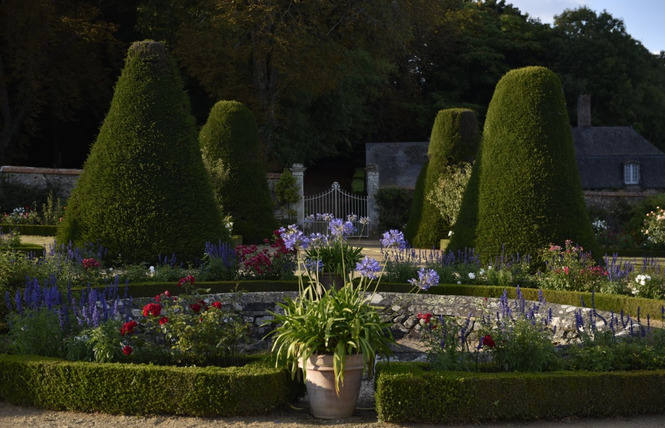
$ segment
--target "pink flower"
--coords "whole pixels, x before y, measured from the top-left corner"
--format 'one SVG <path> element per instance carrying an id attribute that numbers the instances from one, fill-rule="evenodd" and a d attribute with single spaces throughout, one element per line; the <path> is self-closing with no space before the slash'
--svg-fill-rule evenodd
<path id="1" fill-rule="evenodd" d="M 93 258 L 86 258 L 88 259 L 83 259 L 82 263 L 85 269 L 96 268 L 100 267 L 100 263 L 96 260 Z"/>

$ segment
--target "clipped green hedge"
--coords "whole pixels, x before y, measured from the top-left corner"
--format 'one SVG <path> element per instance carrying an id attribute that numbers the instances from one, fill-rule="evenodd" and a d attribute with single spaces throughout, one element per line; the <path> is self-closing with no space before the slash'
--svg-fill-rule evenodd
<path id="1" fill-rule="evenodd" d="M 0 232 L 7 234 L 13 231 L 20 233 L 20 235 L 49 236 L 56 236 L 58 229 L 58 225 L 40 225 L 26 224 L 10 225 L 6 224 L 4 225 L 0 225 Z"/>
<path id="2" fill-rule="evenodd" d="M 490 373 L 468 372 L 451 372 L 427 370 L 428 366 L 421 363 L 383 363 L 378 365 L 376 379 L 376 407 L 379 420 L 392 423 L 415 423 L 442 424 L 496 420 L 558 419 L 570 417 L 591 417 L 661 413 L 665 412 L 665 371 L 601 372 Z"/>
<path id="3" fill-rule="evenodd" d="M 50 358 L 30 356 L 0 355 L 0 397 L 13 404 L 34 406 L 47 409 L 137 415 L 170 414 L 206 417 L 266 414 L 284 405 L 301 394 L 302 386 L 292 381 L 289 373 L 285 370 L 272 367 L 264 360 L 258 360 L 241 367 L 185 367 L 77 362 L 73 362 Z"/>

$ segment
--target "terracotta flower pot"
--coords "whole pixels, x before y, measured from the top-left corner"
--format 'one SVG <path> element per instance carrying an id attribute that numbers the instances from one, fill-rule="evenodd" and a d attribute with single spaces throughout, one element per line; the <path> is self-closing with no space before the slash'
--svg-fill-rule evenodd
<path id="1" fill-rule="evenodd" d="M 333 366 L 333 355 L 312 355 L 307 362 L 306 385 L 311 412 L 314 417 L 325 419 L 341 419 L 350 417 L 354 412 L 358 398 L 363 374 L 363 357 L 361 353 L 356 355 L 347 355 L 344 373 L 344 381 L 340 388 L 339 394 L 336 393 Z M 303 366 L 301 361 L 299 367 Z"/>

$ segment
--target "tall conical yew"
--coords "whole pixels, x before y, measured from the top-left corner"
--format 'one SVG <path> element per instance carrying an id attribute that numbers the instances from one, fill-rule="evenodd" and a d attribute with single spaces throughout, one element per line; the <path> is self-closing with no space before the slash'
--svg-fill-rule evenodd
<path id="1" fill-rule="evenodd" d="M 260 151 L 258 139 L 258 129 L 253 114 L 242 103 L 235 101 L 219 101 L 212 108 L 207 121 L 200 131 L 199 138 L 204 159 L 213 177 L 213 186 L 217 199 L 221 203 L 223 211 L 232 215 L 234 234 L 242 235 L 244 243 L 260 243 L 265 239 L 270 237 L 277 226 L 266 175 L 266 170 Z"/>
<path id="2" fill-rule="evenodd" d="M 451 226 L 442 218 L 438 208 L 427 199 L 427 195 L 434 190 L 441 175 L 448 166 L 473 161 L 480 139 L 478 127 L 475 117 L 475 113 L 471 110 L 458 108 L 439 111 L 433 125 L 428 151 L 428 160 L 423 166 L 417 181 L 410 215 L 405 231 L 407 238 L 413 246 L 424 248 L 438 247 L 440 240 L 446 237 Z"/>
<path id="3" fill-rule="evenodd" d="M 529 254 L 533 256 L 550 243 L 563 244 L 567 238 L 591 251 L 598 258 L 597 247 L 581 190 L 580 179 L 575 160 L 573 142 L 561 82 L 555 73 L 543 67 L 527 67 L 508 72 L 498 83 L 489 106 L 484 129 L 477 189 L 478 193 L 478 214 L 475 246 L 482 258 L 488 260 L 504 252 L 508 255 Z"/>
<path id="4" fill-rule="evenodd" d="M 83 171 L 68 201 L 66 213 L 57 237 L 57 243 L 100 243 L 108 249 L 108 259 L 129 263 L 152 262 L 159 256 L 175 256 L 183 262 L 202 257 L 206 241 L 229 240 L 204 167 L 197 139 L 196 126 L 182 82 L 174 62 L 162 44 L 152 41 L 143 41 L 132 44 L 128 51 L 125 66 L 117 83 L 111 106 L 84 166 Z"/>

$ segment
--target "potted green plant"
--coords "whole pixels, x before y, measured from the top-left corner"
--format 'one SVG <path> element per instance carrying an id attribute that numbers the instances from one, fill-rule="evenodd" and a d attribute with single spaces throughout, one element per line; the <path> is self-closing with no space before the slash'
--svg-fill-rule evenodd
<path id="1" fill-rule="evenodd" d="M 379 279 L 382 268 L 378 261 L 365 257 L 355 266 L 362 279 L 354 284 L 350 279 L 340 288 L 321 289 L 312 275 L 306 284 L 301 278 L 299 294 L 296 298 L 286 298 L 284 302 L 278 304 L 282 311 L 271 313 L 274 318 L 271 322 L 278 325 L 269 335 L 273 340 L 272 349 L 278 364 L 287 364 L 294 376 L 301 369 L 306 384 L 311 412 L 315 417 L 331 419 L 351 417 L 357 401 L 363 372 L 371 374 L 377 354 L 391 355 L 390 345 L 394 340 L 389 329 L 391 323 L 382 319 L 376 307 L 370 304 L 377 285 L 371 286 L 374 279 Z M 311 241 L 294 225 L 280 231 L 287 248 L 306 248 Z M 384 234 L 383 247 L 405 246 L 402 232 L 392 231 Z"/>

